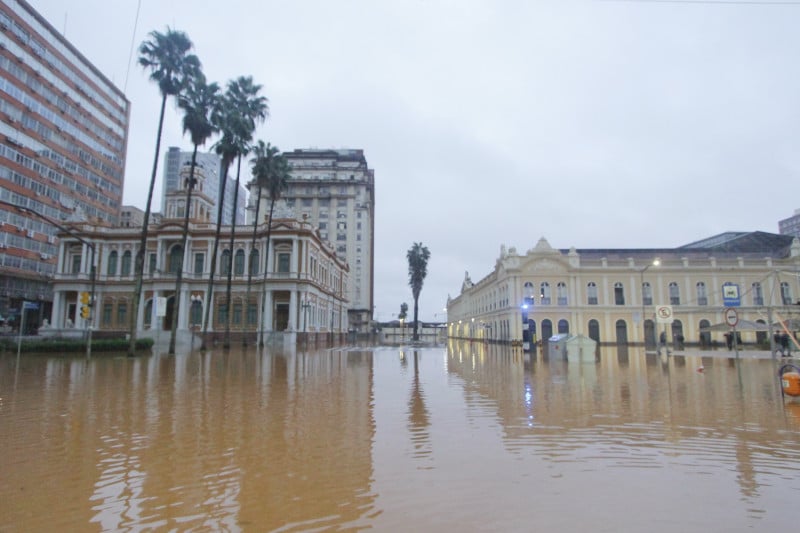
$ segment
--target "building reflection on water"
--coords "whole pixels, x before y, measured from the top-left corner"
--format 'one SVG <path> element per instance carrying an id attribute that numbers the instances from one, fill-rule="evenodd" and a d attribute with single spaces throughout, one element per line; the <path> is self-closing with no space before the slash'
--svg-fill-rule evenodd
<path id="1" fill-rule="evenodd" d="M 484 406 L 488 402 L 495 406 L 503 431 L 503 438 L 509 451 L 535 448 L 540 455 L 554 461 L 603 461 L 616 467 L 659 468 L 672 462 L 690 461 L 702 469 L 704 461 L 715 462 L 722 456 L 734 457 L 741 496 L 750 497 L 757 495 L 759 486 L 752 457 L 762 455 L 765 449 L 781 449 L 797 435 L 786 435 L 787 417 L 793 430 L 800 426 L 800 403 L 786 402 L 784 413 L 779 412 L 783 403 L 775 373 L 775 362 L 767 360 L 737 360 L 732 357 L 660 356 L 625 346 L 601 348 L 594 362 L 573 362 L 550 357 L 546 350 L 528 354 L 508 347 L 481 343 L 455 342 L 448 345 L 448 371 L 463 379 L 466 403 Z M 601 456 L 594 455 L 598 445 L 605 449 Z"/>
<path id="2" fill-rule="evenodd" d="M 636 349 L 602 347 L 596 360 L 577 363 L 494 345 L 454 342 L 443 348 L 354 347 L 306 352 L 196 352 L 179 356 L 67 358 L 51 357 L 0 358 L 0 530 L 94 529 L 113 531 L 133 529 L 294 531 L 336 529 L 474 529 L 476 524 L 523 530 L 533 522 L 556 529 L 590 522 L 633 527 L 621 511 L 635 504 L 645 515 L 661 513 L 698 529 L 746 522 L 758 526 L 781 524 L 791 508 L 776 496 L 798 492 L 800 404 L 782 402 L 773 361 L 691 356 L 652 357 Z M 722 498 L 733 490 L 744 504 L 743 517 L 680 495 L 706 489 L 705 498 Z M 568 515 L 576 497 L 602 502 L 579 516 Z M 674 509 L 663 509 L 658 494 L 674 499 Z"/>

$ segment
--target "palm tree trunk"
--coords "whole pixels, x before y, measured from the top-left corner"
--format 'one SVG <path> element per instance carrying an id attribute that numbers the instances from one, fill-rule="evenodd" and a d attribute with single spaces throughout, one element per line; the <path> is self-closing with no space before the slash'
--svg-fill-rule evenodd
<path id="1" fill-rule="evenodd" d="M 136 338 L 138 321 L 137 319 L 139 303 L 142 294 L 143 274 L 150 215 L 154 189 L 157 173 L 159 155 L 167 95 L 166 93 L 162 93 L 162 100 L 160 112 L 156 146 L 154 160 L 144 216 L 139 247 L 135 257 L 135 285 L 131 305 L 131 313 L 129 323 L 129 339 L 128 356 L 131 357 L 135 355 Z"/>
<path id="2" fill-rule="evenodd" d="M 261 338 L 259 343 L 259 347 L 264 347 L 264 320 L 266 303 L 268 267 L 269 263 L 269 253 L 270 245 L 272 220 L 274 209 L 275 199 L 271 197 L 270 209 L 268 219 L 267 235 L 266 240 L 265 251 L 264 270 L 262 288 L 261 311 L 260 321 L 259 324 L 261 332 Z"/>
<path id="3" fill-rule="evenodd" d="M 176 274 L 176 282 L 175 287 L 170 340 L 168 352 L 169 355 L 174 355 L 180 307 L 180 297 L 182 286 L 182 279 L 183 267 L 187 254 L 187 245 L 192 193 L 194 186 L 194 177 L 197 151 L 199 146 L 195 143 L 191 161 L 189 180 L 187 187 L 185 210 L 182 233 L 181 244 L 182 255 L 180 267 Z"/>
<path id="4" fill-rule="evenodd" d="M 418 296 L 414 296 L 414 318 L 413 341 L 419 341 L 418 330 Z"/>
<path id="5" fill-rule="evenodd" d="M 210 258 L 210 271 L 205 302 L 204 322 L 202 339 L 200 348 L 202 352 L 207 349 L 206 340 L 210 315 L 210 311 L 213 304 L 212 298 L 213 292 L 213 285 L 216 266 L 216 259 L 218 251 L 220 238 L 223 213 L 223 209 L 227 178 L 230 162 L 224 160 L 223 165 L 219 195 L 218 213 L 216 230 L 212 254 Z"/>
<path id="6" fill-rule="evenodd" d="M 249 300 L 251 291 L 252 277 L 253 272 L 252 265 L 252 253 L 255 247 L 260 210 L 260 202 L 262 194 L 262 189 L 260 185 L 258 187 L 257 199 L 253 224 L 253 230 L 251 242 L 250 253 L 248 256 L 248 275 L 245 302 L 246 300 L 246 312 L 245 310 L 246 319 L 249 318 Z M 246 346 L 247 344 L 246 336 L 243 336 L 242 342 L 242 346 Z M 258 334 L 258 329 L 256 333 Z"/>
<path id="7" fill-rule="evenodd" d="M 234 246 L 236 223 L 236 210 L 240 180 L 240 172 L 242 155 L 240 154 L 238 158 L 237 167 L 237 175 L 235 184 L 233 204 L 231 219 L 230 248 L 231 267 L 228 271 L 226 290 L 226 298 L 228 309 L 228 313 L 223 344 L 223 349 L 230 349 L 230 328 L 232 316 L 231 294 L 232 288 L 232 279 L 234 263 Z"/>

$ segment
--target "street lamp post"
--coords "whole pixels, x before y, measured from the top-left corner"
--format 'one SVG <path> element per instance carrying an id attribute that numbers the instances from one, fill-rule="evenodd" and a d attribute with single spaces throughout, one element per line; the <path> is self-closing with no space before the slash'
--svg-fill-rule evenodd
<path id="1" fill-rule="evenodd" d="M 647 265 L 640 270 L 640 281 L 641 303 L 641 314 L 643 337 L 643 344 L 646 350 L 647 347 L 646 344 L 647 339 L 646 336 L 645 303 L 644 286 L 644 273 L 651 267 L 660 265 L 660 260 L 656 258 L 653 262 Z"/>

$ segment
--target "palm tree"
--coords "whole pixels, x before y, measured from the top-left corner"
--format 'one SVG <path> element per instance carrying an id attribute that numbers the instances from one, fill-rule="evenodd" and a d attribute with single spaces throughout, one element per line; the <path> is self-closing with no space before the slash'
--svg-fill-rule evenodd
<path id="1" fill-rule="evenodd" d="M 128 355 L 132 357 L 135 353 L 138 308 L 141 297 L 145 254 L 152 200 L 157 171 L 166 102 L 168 97 L 180 94 L 187 84 L 200 70 L 200 62 L 197 56 L 188 53 L 194 46 L 185 33 L 168 28 L 164 34 L 154 31 L 150 33 L 150 39 L 140 45 L 138 62 L 144 68 L 150 70 L 150 79 L 158 84 L 162 96 L 153 166 L 144 216 L 140 242 L 135 261 L 135 286 L 132 300 L 129 327 L 129 342 Z"/>
<path id="2" fill-rule="evenodd" d="M 252 149 L 254 156 L 250 161 L 253 178 L 249 185 L 253 187 L 257 188 L 257 197 L 255 203 L 255 210 L 253 220 L 253 228 L 251 242 L 251 252 L 248 267 L 247 289 L 245 301 L 247 302 L 249 312 L 249 306 L 252 278 L 254 271 L 255 261 L 257 257 L 255 248 L 257 235 L 257 230 L 259 222 L 260 208 L 263 187 L 265 187 L 270 171 L 270 167 L 273 163 L 274 158 L 279 152 L 278 148 L 260 140 Z M 246 338 L 244 335 L 242 341 L 244 347 L 247 343 Z"/>
<path id="3" fill-rule="evenodd" d="M 191 161 L 189 178 L 187 184 L 184 218 L 182 231 L 180 268 L 177 270 L 169 349 L 170 356 L 175 353 L 176 334 L 180 308 L 180 297 L 182 285 L 183 264 L 186 254 L 192 194 L 196 181 L 194 177 L 198 147 L 203 144 L 217 131 L 211 120 L 211 113 L 218 103 L 219 95 L 219 85 L 215 83 L 207 83 L 201 72 L 189 85 L 184 93 L 178 96 L 178 106 L 184 111 L 183 124 L 183 133 L 189 133 L 194 146 Z"/>
<path id="4" fill-rule="evenodd" d="M 239 77 L 228 84 L 229 100 L 232 106 L 239 125 L 237 129 L 240 139 L 240 149 L 237 154 L 237 170 L 231 219 L 230 243 L 229 247 L 231 260 L 233 256 L 236 225 L 236 208 L 240 183 L 241 158 L 249 152 L 249 144 L 255 131 L 257 123 L 266 120 L 268 113 L 267 97 L 257 95 L 262 87 L 253 83 L 252 77 Z M 225 349 L 230 348 L 230 326 L 233 313 L 231 311 L 231 297 L 233 268 L 229 268 L 227 274 L 226 297 L 228 312 L 223 343 Z M 245 314 L 249 305 L 249 301 L 245 301 Z"/>
<path id="5" fill-rule="evenodd" d="M 212 114 L 212 122 L 221 133 L 221 138 L 214 146 L 216 152 L 221 158 L 221 167 L 217 222 L 205 302 L 206 303 L 201 350 L 205 350 L 211 307 L 214 303 L 212 299 L 214 278 L 223 218 L 223 209 L 228 171 L 232 162 L 246 152 L 255 127 L 255 119 L 243 113 L 244 109 L 237 97 L 243 92 L 239 89 L 241 85 L 253 87 L 251 79 L 242 77 L 237 80 L 228 82 L 227 90 Z M 262 99 L 263 112 L 266 117 L 266 99 Z M 228 257 L 227 272 L 231 271 L 230 257 Z M 230 298 L 228 293 L 228 310 L 230 302 Z M 249 80 L 244 82 L 240 80 Z"/>
<path id="6" fill-rule="evenodd" d="M 414 298 L 414 320 L 413 341 L 419 340 L 418 333 L 418 301 L 427 272 L 427 264 L 430 257 L 430 253 L 428 249 L 420 243 L 414 243 L 407 253 L 408 264 L 409 284 L 412 289 L 412 294 Z"/>
<path id="7" fill-rule="evenodd" d="M 267 234 L 265 246 L 265 254 L 261 301 L 261 309 L 259 326 L 260 332 L 260 337 L 259 346 L 264 346 L 264 320 L 266 304 L 266 286 L 268 271 L 272 221 L 275 203 L 281 196 L 282 192 L 286 190 L 288 186 L 288 182 L 291 177 L 290 172 L 290 167 L 287 159 L 281 154 L 276 154 L 273 158 L 271 163 L 267 165 L 267 173 L 263 185 L 266 189 L 270 200 L 270 207 L 267 219 Z M 259 188 L 259 203 L 260 205 L 261 188 Z"/>

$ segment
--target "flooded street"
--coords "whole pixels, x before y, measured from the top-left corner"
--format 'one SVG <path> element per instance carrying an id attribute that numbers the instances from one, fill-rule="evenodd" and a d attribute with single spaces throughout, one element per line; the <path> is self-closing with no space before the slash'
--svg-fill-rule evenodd
<path id="1" fill-rule="evenodd" d="M 77 358 L 28 356 L 17 367 L 14 353 L 0 359 L 0 531 L 311 531 L 372 529 L 376 531 L 759 531 L 796 525 L 800 488 L 800 403 L 783 402 L 776 375 L 780 361 L 728 358 L 729 354 L 659 357 L 634 349 L 603 348 L 597 363 L 555 361 L 503 347 L 454 343 L 439 348 L 347 347 L 306 351 L 219 351 L 171 356 Z"/>

